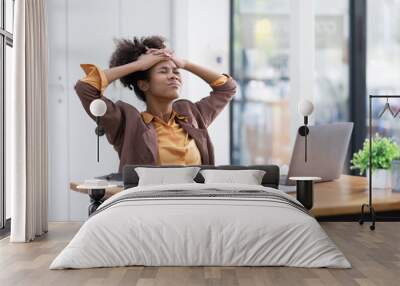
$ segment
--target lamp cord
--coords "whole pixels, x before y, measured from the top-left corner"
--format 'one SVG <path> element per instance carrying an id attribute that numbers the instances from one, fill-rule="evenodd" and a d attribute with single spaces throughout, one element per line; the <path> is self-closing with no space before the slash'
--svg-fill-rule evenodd
<path id="1" fill-rule="evenodd" d="M 307 162 L 307 133 L 305 136 L 305 162 Z"/>
<path id="2" fill-rule="evenodd" d="M 99 162 L 99 118 L 100 117 L 96 116 L 97 130 L 97 162 Z"/>

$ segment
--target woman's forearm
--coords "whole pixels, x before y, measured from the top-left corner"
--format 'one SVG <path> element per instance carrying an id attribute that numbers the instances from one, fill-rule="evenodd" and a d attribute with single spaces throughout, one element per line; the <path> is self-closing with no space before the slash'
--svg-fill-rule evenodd
<path id="1" fill-rule="evenodd" d="M 213 71 L 209 69 L 190 62 L 188 61 L 186 61 L 185 65 L 183 69 L 184 69 L 200 77 L 201 78 L 209 84 L 210 84 L 216 80 L 221 77 L 221 74 Z"/>
<path id="2" fill-rule="evenodd" d="M 109 83 L 120 78 L 125 76 L 131 73 L 141 70 L 140 64 L 136 61 L 131 62 L 131 63 L 119 66 L 104 70 L 103 71 Z"/>

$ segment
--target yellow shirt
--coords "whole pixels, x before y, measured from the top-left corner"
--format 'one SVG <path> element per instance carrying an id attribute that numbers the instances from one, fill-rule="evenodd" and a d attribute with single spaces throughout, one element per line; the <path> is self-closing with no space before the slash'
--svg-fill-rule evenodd
<path id="1" fill-rule="evenodd" d="M 158 117 L 146 112 L 141 113 L 143 119 L 146 124 L 151 122 L 154 126 L 157 134 L 158 146 L 158 152 L 157 165 L 199 165 L 202 163 L 200 153 L 195 142 L 181 126 L 175 122 L 175 118 L 186 119 L 184 116 L 179 115 L 174 111 L 173 111 L 169 120 L 165 122 Z M 103 71 L 96 66 L 91 64 L 80 64 L 86 75 L 86 76 L 80 80 L 87 83 L 98 89 L 102 95 L 109 83 Z M 222 76 L 212 83 L 211 86 L 216 86 L 224 84 L 228 78 L 226 75 L 220 75 Z"/>
<path id="2" fill-rule="evenodd" d="M 167 123 L 162 120 L 162 119 L 147 112 L 142 112 L 141 114 L 144 121 L 147 124 L 151 122 L 154 126 L 157 134 L 158 148 L 158 152 L 157 165 L 200 165 L 202 161 L 200 153 L 195 142 L 180 125 L 176 123 L 175 118 L 186 120 L 184 116 L 179 115 L 173 110 L 171 116 Z"/>

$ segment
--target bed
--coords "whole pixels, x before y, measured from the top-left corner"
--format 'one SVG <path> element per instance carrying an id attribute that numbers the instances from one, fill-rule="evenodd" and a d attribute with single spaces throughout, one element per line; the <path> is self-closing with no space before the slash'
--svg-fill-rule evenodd
<path id="1" fill-rule="evenodd" d="M 350 263 L 327 235 L 316 220 L 298 201 L 278 189 L 279 177 L 279 168 L 273 165 L 253 166 L 200 166 L 201 170 L 261 170 L 265 172 L 259 185 L 249 184 L 205 182 L 202 174 L 198 173 L 193 182 L 146 185 L 138 185 L 139 179 L 137 165 L 129 165 L 124 167 L 123 176 L 125 190 L 108 199 L 91 215 L 71 241 L 52 262 L 49 269 L 112 267 L 136 265 L 153 266 L 272 266 L 350 268 Z"/>

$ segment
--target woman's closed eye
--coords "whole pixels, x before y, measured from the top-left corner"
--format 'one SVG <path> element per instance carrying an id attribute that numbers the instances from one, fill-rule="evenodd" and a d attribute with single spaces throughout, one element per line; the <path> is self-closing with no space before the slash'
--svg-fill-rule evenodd
<path id="1" fill-rule="evenodd" d="M 160 71 L 160 73 L 168 73 L 169 71 L 169 69 L 167 68 L 161 68 Z"/>
<path id="2" fill-rule="evenodd" d="M 169 70 L 165 69 L 161 69 L 159 72 L 159 73 L 164 74 L 169 74 L 170 72 Z M 174 75 L 179 76 L 182 74 L 177 70 L 173 70 L 175 71 L 172 71 Z"/>
<path id="3" fill-rule="evenodd" d="M 169 70 L 167 69 L 160 69 L 160 71 L 159 72 L 163 74 L 169 73 Z M 180 74 L 179 70 L 173 70 L 173 73 L 176 75 L 180 75 Z"/>

